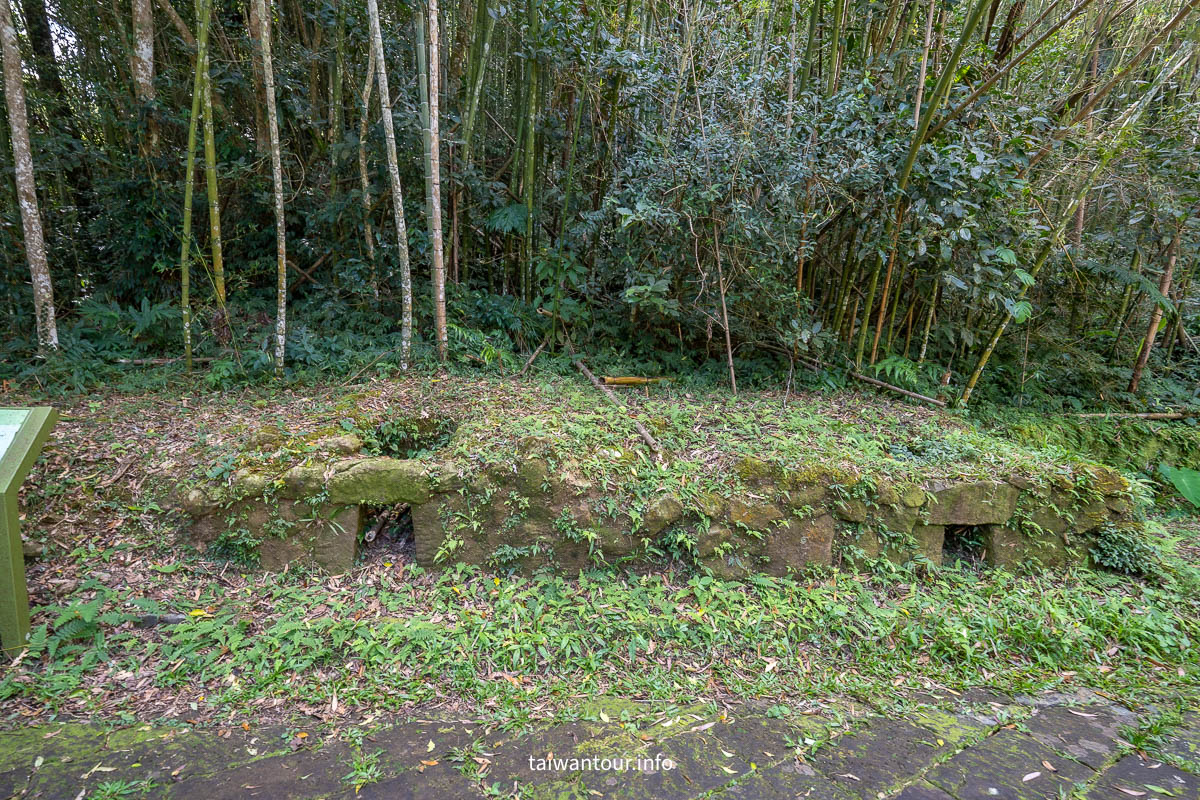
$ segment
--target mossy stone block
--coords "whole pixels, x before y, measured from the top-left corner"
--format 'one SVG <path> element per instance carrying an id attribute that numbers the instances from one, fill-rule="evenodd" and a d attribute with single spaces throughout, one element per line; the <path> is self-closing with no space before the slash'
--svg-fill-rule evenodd
<path id="1" fill-rule="evenodd" d="M 854 523 L 861 523 L 866 522 L 868 515 L 868 510 L 864 501 L 856 498 L 850 498 L 837 502 L 834 506 L 834 512 L 838 518 L 844 521 Z"/>
<path id="2" fill-rule="evenodd" d="M 809 565 L 828 566 L 832 563 L 832 546 L 835 530 L 834 520 L 828 513 L 804 519 L 791 519 L 786 526 L 778 527 L 766 536 L 766 560 L 765 571 L 776 576 L 786 575 L 790 567 L 797 570 Z"/>
<path id="3" fill-rule="evenodd" d="M 1021 490 L 1007 483 L 983 481 L 969 483 L 935 484 L 930 487 L 934 500 L 928 507 L 928 523 L 935 525 L 1001 525 L 1008 522 L 1015 512 Z"/>
<path id="4" fill-rule="evenodd" d="M 985 526 L 983 537 L 983 545 L 985 549 L 985 560 L 992 566 L 1007 568 L 1019 565 L 1025 558 L 1025 542 L 1023 534 L 1019 531 L 1003 525 L 994 524 Z"/>
<path id="5" fill-rule="evenodd" d="M 390 505 L 404 503 L 415 505 L 425 503 L 430 499 L 431 487 L 428 473 L 424 465 L 416 461 L 379 457 L 351 462 L 346 466 L 339 465 L 329 482 L 329 496 L 332 503 L 340 504 Z"/>
<path id="6" fill-rule="evenodd" d="M 778 506 L 770 503 L 748 503 L 739 498 L 733 498 L 728 504 L 730 521 L 754 531 L 765 532 L 771 529 L 773 525 L 784 518 L 784 514 Z"/>
<path id="7" fill-rule="evenodd" d="M 294 499 L 319 495 L 324 489 L 324 467 L 316 466 L 299 465 L 291 468 L 282 476 L 283 488 L 280 494 L 285 497 Z"/>
<path id="8" fill-rule="evenodd" d="M 550 468 L 545 460 L 538 458 L 528 458 L 519 465 L 516 476 L 516 486 L 519 492 L 528 497 L 536 497 L 547 493 L 550 487 Z"/>
<path id="9" fill-rule="evenodd" d="M 662 494 L 648 505 L 643 515 L 640 532 L 648 536 L 654 536 L 679 520 L 682 516 L 684 510 L 680 501 L 671 494 Z"/>

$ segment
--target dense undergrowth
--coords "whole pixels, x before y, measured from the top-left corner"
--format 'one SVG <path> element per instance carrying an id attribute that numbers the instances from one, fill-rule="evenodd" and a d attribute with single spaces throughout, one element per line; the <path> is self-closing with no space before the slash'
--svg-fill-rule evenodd
<path id="1" fill-rule="evenodd" d="M 434 576 L 399 562 L 374 563 L 341 580 L 296 574 L 243 576 L 190 560 L 152 566 L 146 585 L 113 589 L 91 579 L 78 590 L 93 599 L 44 613 L 22 665 L 0 679 L 0 699 L 58 711 L 136 713 L 144 695 L 119 688 L 149 671 L 158 690 L 177 695 L 183 713 L 249 715 L 282 699 L 301 708 L 321 708 L 335 696 L 346 706 L 373 709 L 461 703 L 503 718 L 522 717 L 535 701 L 544 714 L 583 695 L 607 694 L 683 702 L 721 697 L 902 696 L 929 683 L 954 689 L 984 684 L 1015 692 L 1075 684 L 1095 687 L 1136 705 L 1160 699 L 1200 696 L 1200 570 L 1169 549 L 1163 573 L 1146 583 L 1093 572 L 1018 575 L 957 564 L 927 574 L 879 565 L 872 574 L 814 573 L 794 579 L 759 577 L 728 583 L 700 574 L 667 573 L 638 577 L 598 571 L 578 577 L 497 575 L 462 566 Z M 136 614 L 181 613 L 187 622 L 155 632 L 129 626 Z M 102 564 L 120 552 L 81 549 L 71 556 Z"/>
<path id="2" fill-rule="evenodd" d="M 361 565 L 343 577 L 325 577 L 296 570 L 269 575 L 195 553 L 178 541 L 169 499 L 179 478 L 231 475 L 244 438 L 267 426 L 291 433 L 282 447 L 303 458 L 310 439 L 332 432 L 373 432 L 404 408 L 457 419 L 457 432 L 442 447 L 470 449 L 482 436 L 501 450 L 530 435 L 566 436 L 584 451 L 638 447 L 626 415 L 608 407 L 579 378 L 520 383 L 428 375 L 403 382 L 282 392 L 263 387 L 209 393 L 182 386 L 154 394 L 93 396 L 70 401 L 58 437 L 25 492 L 26 533 L 43 551 L 29 566 L 36 611 L 30 648 L 0 680 L 0 696 L 10 714 L 176 715 L 196 720 L 305 712 L 337 702 L 352 713 L 439 706 L 510 719 L 569 710 L 584 695 L 614 695 L 679 702 L 737 697 L 901 696 L 930 682 L 956 689 L 984 683 L 1012 691 L 1087 684 L 1132 703 L 1200 696 L 1200 534 L 1194 517 L 1172 507 L 1184 502 L 1161 491 L 1144 538 L 1102 554 L 1117 571 L 1137 556 L 1139 576 L 1087 570 L 1007 573 L 949 559 L 945 567 L 899 567 L 880 560 L 862 574 L 813 570 L 785 580 L 761 576 L 728 583 L 668 559 L 653 575 L 598 570 L 575 576 L 453 568 L 437 575 L 423 572 L 403 549 L 367 550 Z M 1085 454 L 1024 445 L 979 427 L 974 419 L 853 394 L 791 396 L 785 410 L 781 393 L 689 397 L 689 387 L 669 386 L 625 398 L 688 463 L 679 472 L 725 474 L 744 456 L 836 458 L 872 471 L 1042 469 Z M 668 471 L 639 458 L 623 479 L 646 487 L 673 478 Z M 180 624 L 138 628 L 141 616 L 179 614 Z"/>

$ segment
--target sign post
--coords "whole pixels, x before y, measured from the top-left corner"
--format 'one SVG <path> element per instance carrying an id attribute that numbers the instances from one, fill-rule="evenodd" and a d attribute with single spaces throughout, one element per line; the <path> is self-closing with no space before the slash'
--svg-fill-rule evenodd
<path id="1" fill-rule="evenodd" d="M 29 611 L 18 510 L 18 490 L 33 465 L 58 416 L 52 407 L 32 408 L 0 408 L 0 638 L 5 654 L 14 654 L 25 646 L 29 630 Z"/>

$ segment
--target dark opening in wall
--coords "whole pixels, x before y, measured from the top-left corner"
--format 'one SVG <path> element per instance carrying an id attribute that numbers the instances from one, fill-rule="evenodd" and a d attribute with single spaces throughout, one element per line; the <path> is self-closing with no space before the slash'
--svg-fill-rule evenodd
<path id="1" fill-rule="evenodd" d="M 364 506 L 362 510 L 363 522 L 360 555 L 363 560 L 412 558 L 414 545 L 411 508 L 407 503 L 389 506 Z"/>
<path id="2" fill-rule="evenodd" d="M 963 561 L 975 564 L 982 563 L 985 549 L 985 532 L 983 526 L 962 526 L 950 525 L 945 527 L 945 534 L 943 546 L 943 563 L 949 564 L 955 561 Z"/>

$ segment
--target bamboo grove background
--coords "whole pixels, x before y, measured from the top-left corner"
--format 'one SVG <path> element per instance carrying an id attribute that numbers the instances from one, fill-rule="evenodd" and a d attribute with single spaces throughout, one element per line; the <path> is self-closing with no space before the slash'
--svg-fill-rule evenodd
<path id="1" fill-rule="evenodd" d="M 670 0 L 443 0 L 443 5 L 367 0 L 0 0 L 11 8 L 57 327 L 58 352 L 35 323 L 33 285 L 14 172 L 12 102 L 0 127 L 0 282 L 1 378 L 84 385 L 120 359 L 175 358 L 192 351 L 212 381 L 243 372 L 346 370 L 379 358 L 491 360 L 497 352 L 575 346 L 645 371 L 708 373 L 724 382 L 765 383 L 804 366 L 865 372 L 920 391 L 1049 405 L 1195 401 L 1200 381 L 1197 266 L 1200 171 L 1199 0 Z M 378 13 L 379 48 L 372 43 L 371 6 Z M 390 114 L 381 116 L 381 77 Z"/>

